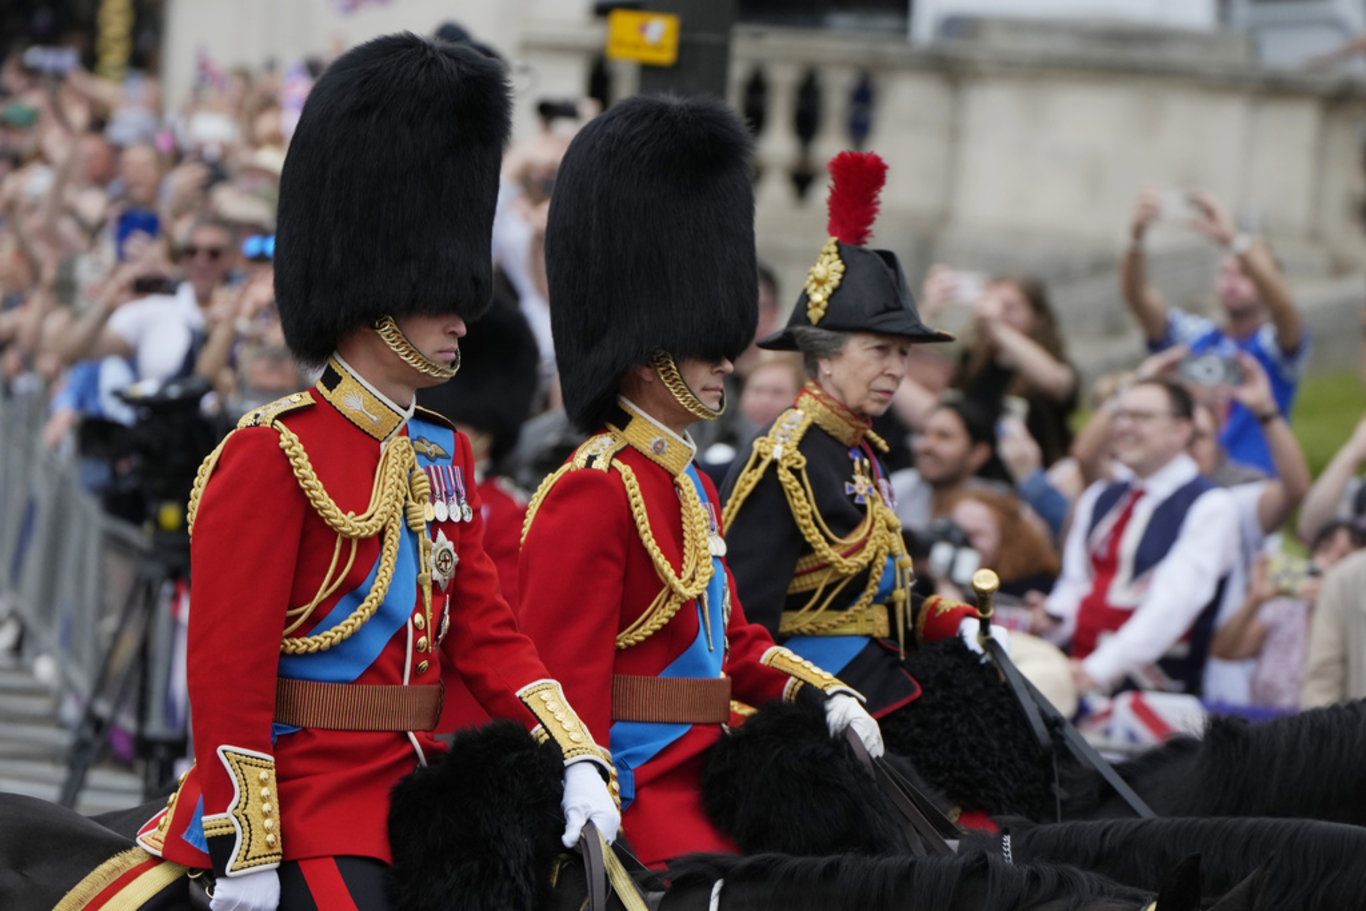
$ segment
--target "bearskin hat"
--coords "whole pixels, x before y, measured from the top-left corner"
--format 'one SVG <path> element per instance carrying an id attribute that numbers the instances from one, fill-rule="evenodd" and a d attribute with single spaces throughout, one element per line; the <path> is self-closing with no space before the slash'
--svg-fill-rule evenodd
<path id="1" fill-rule="evenodd" d="M 545 247 L 553 335 L 566 410 L 581 430 L 596 431 L 610 411 L 623 375 L 662 348 L 678 360 L 735 358 L 753 339 L 757 322 L 757 276 L 749 135 L 737 115 L 718 99 L 637 96 L 621 102 L 585 126 L 570 145 L 559 168 L 549 210 Z"/>
<path id="2" fill-rule="evenodd" d="M 405 33 L 379 37 L 347 52 L 330 65 L 308 95 L 285 161 L 280 185 L 275 283 L 283 330 L 291 350 L 303 363 L 323 363 L 346 333 L 390 315 L 457 313 L 471 322 L 485 312 L 492 295 L 491 227 L 497 198 L 501 155 L 510 130 L 509 90 L 501 64 L 470 48 Z"/>
<path id="3" fill-rule="evenodd" d="M 758 342 L 763 349 L 794 350 L 798 347 L 792 329 L 799 327 L 813 327 L 834 331 L 858 331 L 905 337 L 916 342 L 952 341 L 951 334 L 931 329 L 922 322 L 899 261 L 892 251 L 867 248 L 888 166 L 874 153 L 842 152 L 827 165 L 832 178 L 828 203 L 828 240 L 815 265 L 809 270 L 804 286 L 786 327 Z"/>
<path id="4" fill-rule="evenodd" d="M 492 435 L 491 461 L 495 466 L 515 446 L 522 423 L 526 420 L 539 385 L 539 356 L 535 337 L 515 301 L 496 299 L 488 312 L 470 327 L 460 342 L 461 368 L 456 376 L 440 385 L 419 389 L 416 396 L 419 405 L 437 412 L 453 422 L 468 425 Z"/>

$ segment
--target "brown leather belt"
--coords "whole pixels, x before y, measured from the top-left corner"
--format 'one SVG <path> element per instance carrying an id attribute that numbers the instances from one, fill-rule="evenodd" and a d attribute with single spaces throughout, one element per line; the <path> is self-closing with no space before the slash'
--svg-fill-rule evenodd
<path id="1" fill-rule="evenodd" d="M 730 717 L 731 680 L 727 678 L 671 678 L 635 675 L 614 675 L 612 682 L 612 720 L 661 723 L 703 724 L 728 722 Z"/>
<path id="2" fill-rule="evenodd" d="M 429 731 L 436 728 L 441 711 L 443 698 L 443 685 L 372 685 L 324 683 L 282 677 L 277 680 L 275 722 L 298 727 L 344 731 Z"/>

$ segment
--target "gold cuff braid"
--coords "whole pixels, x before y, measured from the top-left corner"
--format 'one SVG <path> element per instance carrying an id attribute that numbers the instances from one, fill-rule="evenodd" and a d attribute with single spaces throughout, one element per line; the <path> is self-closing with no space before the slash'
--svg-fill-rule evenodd
<path id="1" fill-rule="evenodd" d="M 421 353 L 409 340 L 397 325 L 392 316 L 387 316 L 374 324 L 374 330 L 391 350 L 406 364 L 424 375 L 446 380 L 455 376 L 460 367 L 460 353 L 457 347 L 455 361 L 451 367 L 443 367 Z"/>
<path id="2" fill-rule="evenodd" d="M 802 685 L 810 685 L 827 694 L 841 692 L 856 693 L 853 689 L 834 676 L 782 646 L 774 646 L 765 651 L 760 660 L 762 664 L 788 675 L 793 678 L 784 691 L 784 701 L 792 701 Z"/>
<path id="3" fill-rule="evenodd" d="M 226 813 L 203 816 L 203 829 L 206 837 L 229 835 L 235 839 L 226 867 L 228 875 L 279 864 L 283 858 L 278 795 L 273 757 L 260 752 L 223 745 L 216 750 L 233 783 L 234 797 Z"/>
<path id="4" fill-rule="evenodd" d="M 609 776 L 608 787 L 615 802 L 620 806 L 620 795 L 616 769 L 608 750 L 598 745 L 566 699 L 558 681 L 543 678 L 527 685 L 517 692 L 517 696 L 540 723 L 531 733 L 540 743 L 552 738 L 560 748 L 566 764 L 576 761 L 589 760 L 596 762 Z"/>

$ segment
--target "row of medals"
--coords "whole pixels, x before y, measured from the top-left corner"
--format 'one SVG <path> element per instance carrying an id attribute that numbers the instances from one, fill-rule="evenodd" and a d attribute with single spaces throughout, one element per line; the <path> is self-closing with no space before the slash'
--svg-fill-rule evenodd
<path id="1" fill-rule="evenodd" d="M 441 522 L 452 521 L 470 522 L 473 516 L 472 510 L 468 502 L 457 502 L 453 495 L 450 499 L 438 498 L 434 495 L 433 499 L 424 505 L 424 515 L 428 522 L 435 520 Z"/>

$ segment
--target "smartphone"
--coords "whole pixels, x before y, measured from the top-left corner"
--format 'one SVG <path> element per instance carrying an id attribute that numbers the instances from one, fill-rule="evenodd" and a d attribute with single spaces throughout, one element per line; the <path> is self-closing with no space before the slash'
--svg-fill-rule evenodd
<path id="1" fill-rule="evenodd" d="M 1207 387 L 1241 385 L 1243 379 L 1241 365 L 1234 359 L 1211 352 L 1185 357 L 1178 365 L 1178 373 L 1180 377 L 1196 385 Z"/>
<path id="2" fill-rule="evenodd" d="M 1019 396 L 1007 395 L 1002 398 L 1002 414 L 1017 418 L 1022 422 L 1027 422 L 1029 411 L 1029 405 L 1028 400 Z"/>
<path id="3" fill-rule="evenodd" d="M 966 271 L 954 271 L 955 280 L 954 303 L 963 306 L 972 306 L 982 297 L 985 292 L 989 277 L 985 273 Z"/>
<path id="4" fill-rule="evenodd" d="M 1189 222 L 1198 218 L 1199 213 L 1191 200 L 1188 191 L 1175 188 L 1168 188 L 1161 192 L 1159 211 L 1159 218 L 1164 221 L 1175 222 Z"/>
<path id="5" fill-rule="evenodd" d="M 24 51 L 21 60 L 23 68 L 46 75 L 62 77 L 68 74 L 80 63 L 76 49 L 68 47 L 55 47 L 33 46 Z"/>
<path id="6" fill-rule="evenodd" d="M 135 232 L 142 232 L 153 238 L 159 233 L 159 218 L 156 212 L 143 209 L 129 209 L 121 214 L 116 224 L 115 239 L 117 257 L 119 261 L 126 261 L 125 242 Z"/>

